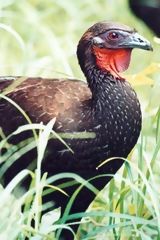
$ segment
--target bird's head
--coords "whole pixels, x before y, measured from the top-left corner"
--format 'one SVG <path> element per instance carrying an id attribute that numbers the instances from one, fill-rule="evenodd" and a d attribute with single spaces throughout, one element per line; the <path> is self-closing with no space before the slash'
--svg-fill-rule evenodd
<path id="1" fill-rule="evenodd" d="M 114 76 L 120 78 L 119 73 L 124 71 L 128 68 L 130 61 L 131 53 L 134 48 L 138 48 L 146 50 L 152 50 L 152 46 L 151 46 L 150 42 L 136 32 L 136 30 L 122 24 L 110 22 L 99 22 L 94 25 L 87 30 L 82 37 L 80 41 L 78 46 L 77 53 L 80 65 L 83 71 L 91 64 L 94 65 L 96 64 L 99 68 L 105 70 L 109 72 Z"/>

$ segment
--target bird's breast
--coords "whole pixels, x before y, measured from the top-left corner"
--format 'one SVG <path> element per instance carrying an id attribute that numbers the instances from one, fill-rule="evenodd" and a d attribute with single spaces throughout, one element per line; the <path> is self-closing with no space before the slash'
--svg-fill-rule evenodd
<path id="1" fill-rule="evenodd" d="M 92 112 L 88 101 L 86 106 L 78 107 L 75 110 L 71 119 L 60 119 L 63 121 L 57 124 L 57 130 L 61 129 L 63 133 L 66 132 L 65 139 L 66 143 L 73 149 L 75 159 L 86 162 L 86 160 L 91 161 L 96 164 L 100 163 L 99 162 L 111 157 L 126 157 L 132 149 L 136 143 L 139 136 L 140 131 L 141 127 L 141 114 L 140 105 L 135 93 L 127 84 L 127 87 L 121 92 L 117 90 L 118 92 L 114 91 L 108 99 L 108 95 L 102 102 L 98 102 L 92 110 Z M 65 149 L 64 148 L 60 154 L 65 155 Z"/>

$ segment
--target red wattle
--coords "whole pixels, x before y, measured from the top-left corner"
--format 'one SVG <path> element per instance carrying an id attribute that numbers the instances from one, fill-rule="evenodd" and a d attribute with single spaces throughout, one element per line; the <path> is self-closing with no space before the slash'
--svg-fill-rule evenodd
<path id="1" fill-rule="evenodd" d="M 122 72 L 128 69 L 130 63 L 131 57 L 131 49 L 122 49 L 121 52 L 120 50 L 118 55 L 117 53 L 114 57 L 115 67 L 117 71 L 118 72 Z"/>
<path id="2" fill-rule="evenodd" d="M 125 71 L 129 66 L 131 57 L 131 53 L 132 49 L 101 49 L 97 47 L 94 47 L 94 53 L 96 57 L 96 64 L 102 69 L 104 69 L 108 71 L 114 76 L 120 78 L 119 73 Z"/>

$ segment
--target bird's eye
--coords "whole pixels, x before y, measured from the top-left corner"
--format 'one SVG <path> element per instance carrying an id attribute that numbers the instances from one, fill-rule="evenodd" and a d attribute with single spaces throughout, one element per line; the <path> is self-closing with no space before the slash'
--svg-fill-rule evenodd
<path id="1" fill-rule="evenodd" d="M 110 32 L 108 36 L 110 40 L 117 40 L 119 38 L 119 34 L 115 32 Z"/>

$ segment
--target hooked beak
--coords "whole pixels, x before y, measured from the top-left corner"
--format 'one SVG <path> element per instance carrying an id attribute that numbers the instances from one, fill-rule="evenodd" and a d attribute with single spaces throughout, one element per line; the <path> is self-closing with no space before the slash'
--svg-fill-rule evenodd
<path id="1" fill-rule="evenodd" d="M 147 50 L 153 51 L 153 49 L 150 42 L 146 39 L 136 32 L 135 32 L 130 35 L 128 37 L 124 43 L 123 41 L 123 45 L 122 43 L 121 47 L 128 48 L 137 48 Z"/>

